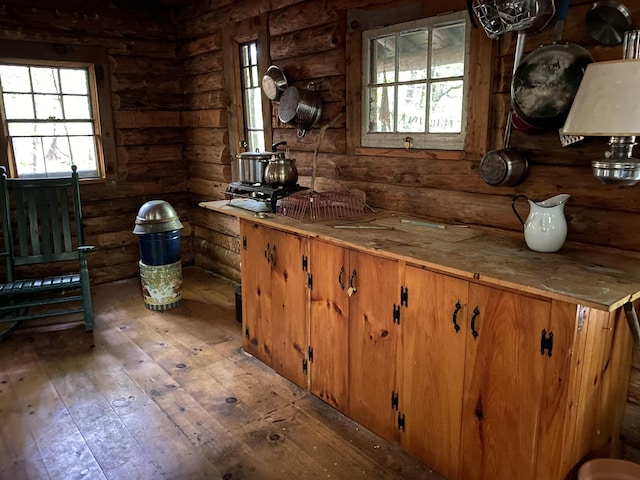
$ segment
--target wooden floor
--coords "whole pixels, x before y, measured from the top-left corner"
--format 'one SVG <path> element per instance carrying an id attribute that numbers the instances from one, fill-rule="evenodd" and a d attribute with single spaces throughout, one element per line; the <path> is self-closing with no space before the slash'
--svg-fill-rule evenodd
<path id="1" fill-rule="evenodd" d="M 435 479 L 442 478 L 392 445 L 387 443 L 280 376 L 241 350 L 240 326 L 235 320 L 234 287 L 194 268 L 184 268 L 183 306 L 162 313 L 145 309 L 138 278 L 95 287 L 93 293 L 96 318 L 94 334 L 88 334 L 80 327 L 50 332 L 17 332 L 0 346 L 0 479 L 259 479 Z"/>

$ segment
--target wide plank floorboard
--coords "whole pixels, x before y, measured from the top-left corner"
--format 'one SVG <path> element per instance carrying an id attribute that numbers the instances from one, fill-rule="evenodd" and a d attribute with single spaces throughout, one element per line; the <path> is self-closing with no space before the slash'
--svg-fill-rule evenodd
<path id="1" fill-rule="evenodd" d="M 191 266 L 183 271 L 183 306 L 162 313 L 145 309 L 138 278 L 93 287 L 95 330 L 90 335 L 78 327 L 55 331 L 19 330 L 0 346 L 0 479 L 167 479 L 282 480 L 326 478 L 350 480 L 360 478 L 434 480 L 442 478 L 400 450 L 334 410 L 325 403 L 280 376 L 241 349 L 241 328 L 235 319 L 234 286 Z"/>

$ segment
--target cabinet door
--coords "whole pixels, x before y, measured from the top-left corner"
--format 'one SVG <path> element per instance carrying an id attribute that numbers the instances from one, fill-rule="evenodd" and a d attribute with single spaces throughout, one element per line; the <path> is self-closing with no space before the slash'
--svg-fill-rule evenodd
<path id="1" fill-rule="evenodd" d="M 398 327 L 393 320 L 394 303 L 398 305 L 399 291 L 397 262 L 367 254 L 351 251 L 350 256 L 349 280 L 357 290 L 350 298 L 349 361 L 349 415 L 354 419 L 384 438 L 393 440 L 397 435 L 394 420 L 397 414 L 391 407 L 391 395 L 395 385 L 396 357 Z"/>
<path id="2" fill-rule="evenodd" d="M 401 317 L 402 347 L 399 351 L 399 410 L 405 417 L 405 430 L 400 439 L 401 445 L 410 453 L 447 478 L 455 478 L 459 468 L 461 419 L 463 393 L 466 338 L 468 333 L 466 317 L 469 282 L 408 265 L 405 270 L 405 283 L 407 290 L 407 305 L 403 308 Z"/>
<path id="3" fill-rule="evenodd" d="M 348 404 L 349 302 L 347 291 L 350 272 L 349 267 L 349 250 L 320 241 L 313 240 L 310 247 L 310 270 L 313 280 L 311 291 L 310 336 L 310 343 L 313 353 L 313 360 L 310 364 L 310 374 L 311 392 L 347 415 Z"/>
<path id="4" fill-rule="evenodd" d="M 242 263 L 243 343 L 245 350 L 261 360 L 279 373 L 301 386 L 306 387 L 306 377 L 302 364 L 307 343 L 307 301 L 306 274 L 302 266 L 302 258 L 306 253 L 307 240 L 299 236 L 271 229 L 251 222 L 241 221 L 241 234 L 243 241 L 241 256 Z"/>
<path id="5" fill-rule="evenodd" d="M 546 355 L 541 355 L 541 331 L 549 328 L 550 302 L 482 286 L 471 284 L 469 292 L 469 329 L 467 340 L 464 395 L 463 399 L 460 478 L 467 480 L 478 479 L 534 479 L 538 435 Z"/>
<path id="6" fill-rule="evenodd" d="M 240 234 L 242 239 L 241 258 L 241 270 L 243 325 L 243 348 L 249 353 L 269 365 L 271 364 L 271 352 L 265 341 L 270 337 L 271 321 L 271 265 L 268 261 L 268 252 L 266 248 L 268 241 L 268 230 L 260 225 L 240 220 Z"/>
<path id="7" fill-rule="evenodd" d="M 308 291 L 306 286 L 307 274 L 303 267 L 303 256 L 307 256 L 307 239 L 294 234 L 271 230 L 268 243 L 270 244 L 271 283 L 269 335 L 265 340 L 265 347 L 271 354 L 271 366 L 278 372 L 300 386 L 307 388 L 306 372 L 303 368 L 303 361 L 306 355 L 307 339 Z"/>

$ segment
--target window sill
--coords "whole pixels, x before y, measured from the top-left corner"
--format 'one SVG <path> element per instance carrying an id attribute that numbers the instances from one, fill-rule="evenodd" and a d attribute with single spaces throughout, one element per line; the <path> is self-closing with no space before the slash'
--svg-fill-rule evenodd
<path id="1" fill-rule="evenodd" d="M 466 157 L 465 152 L 461 151 L 438 150 L 418 149 L 388 148 L 362 147 L 356 147 L 354 153 L 361 156 L 392 157 L 423 159 L 456 160 L 464 159 Z"/>

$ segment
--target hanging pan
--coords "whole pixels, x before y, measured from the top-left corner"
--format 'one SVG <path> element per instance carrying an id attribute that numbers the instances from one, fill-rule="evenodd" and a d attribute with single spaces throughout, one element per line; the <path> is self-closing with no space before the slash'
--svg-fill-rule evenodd
<path id="1" fill-rule="evenodd" d="M 514 186 L 522 182 L 527 175 L 528 167 L 528 162 L 524 153 L 514 148 L 510 148 L 510 143 L 512 122 L 515 118 L 512 108 L 509 108 L 505 125 L 505 130 L 503 140 L 503 148 L 487 152 L 483 157 L 479 166 L 479 172 L 482 179 L 488 184 L 492 186 Z M 526 34 L 524 31 L 518 31 L 514 59 L 514 70 L 519 63 L 523 53 Z"/>
<path id="2" fill-rule="evenodd" d="M 294 125 L 297 129 L 297 133 L 299 137 L 303 137 L 307 131 L 313 127 L 320 117 L 321 113 L 321 101 L 319 93 L 315 89 L 315 84 L 311 81 L 301 93 L 295 86 L 288 87 L 281 97 L 278 112 L 278 116 L 281 122 Z"/>
<path id="3" fill-rule="evenodd" d="M 285 90 L 287 89 L 288 85 L 287 80 L 283 72 L 279 67 L 272 65 L 267 70 L 261 82 L 263 91 L 268 98 L 273 101 L 278 101 Z"/>
<path id="4" fill-rule="evenodd" d="M 593 57 L 584 47 L 570 43 L 560 43 L 563 26 L 569 8 L 569 0 L 561 0 L 558 8 L 554 43 L 539 47 L 531 53 L 520 63 L 513 76 L 511 87 L 511 99 L 514 112 L 524 123 L 535 129 L 544 130 L 556 130 L 563 126 L 587 65 L 593 62 Z"/>
<path id="5" fill-rule="evenodd" d="M 586 22 L 587 28 L 592 38 L 603 45 L 612 46 L 622 43 L 625 33 L 632 28 L 631 16 L 629 10 L 623 5 L 615 1 L 609 0 L 600 0 L 593 4 L 591 8 L 586 15 Z"/>

